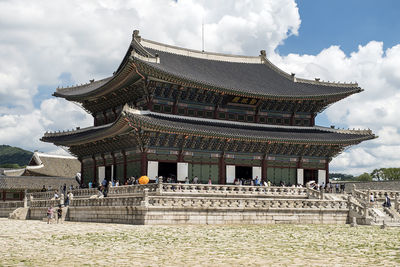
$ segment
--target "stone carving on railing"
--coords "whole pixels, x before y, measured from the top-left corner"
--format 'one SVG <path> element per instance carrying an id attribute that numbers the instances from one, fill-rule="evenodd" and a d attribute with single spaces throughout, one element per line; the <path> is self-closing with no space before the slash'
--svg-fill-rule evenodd
<path id="1" fill-rule="evenodd" d="M 93 207 L 100 206 L 140 206 L 142 201 L 143 201 L 143 196 L 135 196 L 133 197 L 117 197 L 95 198 L 86 198 L 74 199 L 70 206 L 77 207 L 82 207 L 89 206 Z"/>
<path id="2" fill-rule="evenodd" d="M 291 196 L 306 196 L 306 188 L 286 187 L 275 187 L 253 186 L 224 185 L 193 184 L 179 184 L 163 183 L 159 185 L 161 185 L 162 193 L 194 193 L 199 194 L 240 195 L 274 195 L 278 196 L 282 195 Z"/>
<path id="3" fill-rule="evenodd" d="M 330 200 L 308 199 L 268 199 L 236 198 L 222 198 L 209 197 L 205 198 L 195 197 L 185 197 L 179 198 L 167 196 L 149 196 L 149 207 L 171 207 L 194 208 L 244 208 L 249 209 L 253 208 L 258 209 L 312 209 L 348 210 L 348 206 L 347 202 L 342 200 L 334 201 Z"/>
<path id="4" fill-rule="evenodd" d="M 52 207 L 56 207 L 56 206 L 60 205 L 60 200 L 53 200 L 50 199 L 46 200 L 35 200 L 30 202 L 30 207 L 36 208 L 38 207 L 45 208 L 52 206 Z"/>
<path id="5" fill-rule="evenodd" d="M 311 199 L 323 199 L 323 192 L 321 191 L 316 190 L 309 187 L 305 188 L 306 190 L 307 197 Z"/>

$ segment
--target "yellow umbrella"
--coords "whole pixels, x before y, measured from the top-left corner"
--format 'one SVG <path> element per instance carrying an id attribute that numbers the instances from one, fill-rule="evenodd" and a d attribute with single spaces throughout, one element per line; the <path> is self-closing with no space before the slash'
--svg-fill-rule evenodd
<path id="1" fill-rule="evenodd" d="M 139 179 L 139 184 L 144 184 L 142 185 L 149 183 L 149 178 L 146 176 L 141 176 Z"/>

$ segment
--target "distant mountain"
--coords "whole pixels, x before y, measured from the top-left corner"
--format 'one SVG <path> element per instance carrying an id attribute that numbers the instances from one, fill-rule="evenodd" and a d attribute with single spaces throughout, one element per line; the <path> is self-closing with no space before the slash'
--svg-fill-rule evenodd
<path id="1" fill-rule="evenodd" d="M 17 147 L 13 147 L 8 145 L 0 145 L 0 166 L 2 166 L 6 167 L 11 165 L 12 164 L 16 164 L 20 166 L 24 166 L 28 164 L 33 154 L 34 153 Z"/>

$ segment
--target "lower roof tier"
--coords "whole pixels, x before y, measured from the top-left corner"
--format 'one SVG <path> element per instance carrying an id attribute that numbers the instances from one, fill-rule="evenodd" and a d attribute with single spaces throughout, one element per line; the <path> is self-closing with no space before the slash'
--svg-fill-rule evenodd
<path id="1" fill-rule="evenodd" d="M 131 108 L 126 105 L 118 118 L 115 122 L 105 125 L 94 127 L 90 127 L 67 132 L 49 133 L 45 133 L 41 140 L 63 146 L 79 146 L 87 144 L 94 144 L 97 142 L 106 142 L 107 139 L 116 139 L 122 136 L 131 136 L 139 139 L 147 133 L 166 134 L 173 134 L 182 136 L 186 138 L 194 136 L 211 139 L 217 139 L 230 142 L 236 141 L 271 144 L 275 143 L 313 145 L 336 146 L 343 147 L 359 143 L 376 137 L 370 130 L 356 131 L 335 129 L 323 127 L 307 127 L 264 125 L 253 123 L 242 123 L 209 119 L 188 117 L 166 114 L 157 113 L 149 111 L 141 111 Z M 139 145 L 145 146 L 144 139 L 135 143 Z"/>

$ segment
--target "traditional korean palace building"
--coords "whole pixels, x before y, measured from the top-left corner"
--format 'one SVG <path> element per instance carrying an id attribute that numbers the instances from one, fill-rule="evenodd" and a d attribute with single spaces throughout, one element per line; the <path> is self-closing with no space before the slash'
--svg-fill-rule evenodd
<path id="1" fill-rule="evenodd" d="M 138 31 L 134 31 L 132 40 L 123 61 L 111 77 L 74 87 L 58 88 L 54 95 L 79 104 L 94 117 L 94 126 L 65 132 L 45 133 L 41 140 L 65 147 L 82 162 L 82 182 L 86 184 L 90 181 L 101 182 L 104 178 L 124 180 L 132 176 L 148 175 L 153 181 L 158 176 L 176 175 L 179 182 L 197 175 L 203 184 L 211 177 L 213 183 L 228 184 L 233 183 L 235 178 L 251 179 L 257 176 L 278 185 L 282 180 L 286 184 L 303 184 L 313 179 L 320 183 L 328 181 L 329 161 L 347 147 L 376 137 L 370 130 L 344 130 L 315 125 L 315 116 L 331 104 L 363 90 L 355 83 L 331 83 L 297 78 L 294 74 L 287 74 L 272 64 L 266 57 L 265 51 L 254 57 L 229 55 L 191 50 L 163 44 L 141 38 Z"/>

